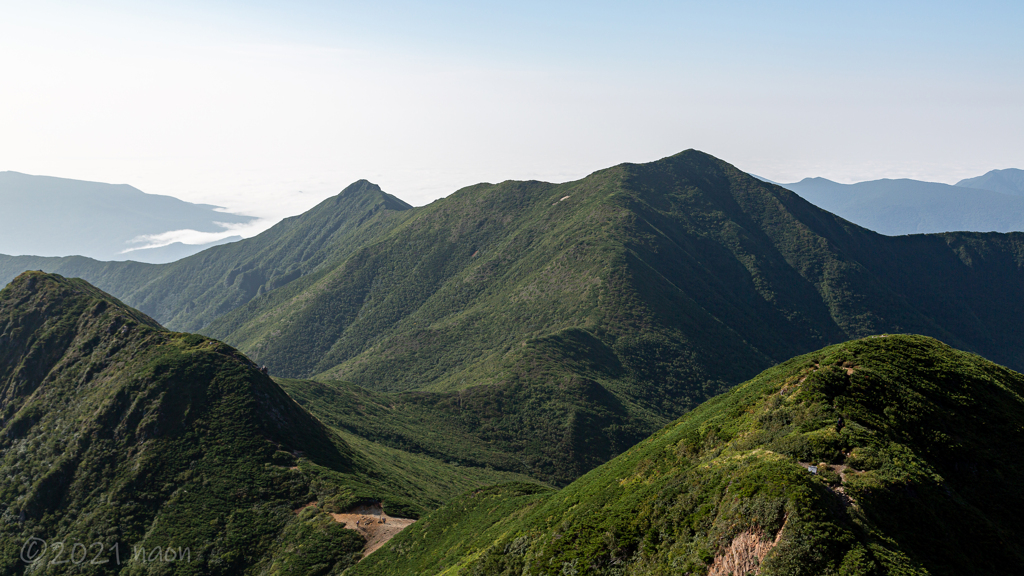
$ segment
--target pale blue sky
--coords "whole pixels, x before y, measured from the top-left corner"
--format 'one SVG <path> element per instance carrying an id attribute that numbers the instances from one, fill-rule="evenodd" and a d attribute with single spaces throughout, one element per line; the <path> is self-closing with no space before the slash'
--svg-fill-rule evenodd
<path id="1" fill-rule="evenodd" d="M 4 2 L 0 24 L 0 169 L 131 184 L 149 192 L 220 204 L 273 219 L 297 212 L 362 177 L 417 205 L 475 182 L 533 178 L 562 182 L 623 161 L 646 162 L 692 147 L 704 150 L 747 170 L 780 182 L 818 175 L 845 182 L 903 176 L 950 183 L 995 168 L 1024 167 L 1024 3 L 1018 2 L 373 2 L 176 2 Z"/>

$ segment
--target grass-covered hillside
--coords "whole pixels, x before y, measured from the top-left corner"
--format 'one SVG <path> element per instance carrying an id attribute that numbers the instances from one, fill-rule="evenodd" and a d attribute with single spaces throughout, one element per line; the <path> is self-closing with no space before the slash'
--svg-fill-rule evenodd
<path id="1" fill-rule="evenodd" d="M 424 395 L 407 395 L 397 402 L 413 411 L 426 401 L 447 415 L 445 428 L 469 444 L 473 437 L 518 469 L 562 484 L 636 442 L 701 401 L 777 362 L 833 343 L 880 332 L 922 332 L 1017 368 L 1024 367 L 1019 328 L 1024 318 L 1024 234 L 955 234 L 890 238 L 868 231 L 819 209 L 786 190 L 758 180 L 707 154 L 690 151 L 651 164 L 616 166 L 572 183 L 509 182 L 467 188 L 425 207 L 403 212 L 403 221 L 333 269 L 258 297 L 213 322 L 204 332 L 236 345 L 279 375 L 327 381 L 342 380 L 376 392 L 423 391 Z"/>
<path id="2" fill-rule="evenodd" d="M 773 363 L 827 344 L 882 331 L 926 333 L 1014 366 L 1024 366 L 1024 352 L 1008 318 L 1024 321 L 1024 306 L 1012 296 L 1024 287 L 1024 234 L 952 234 L 886 238 L 822 211 L 786 190 L 760 181 L 707 154 L 689 151 L 649 164 L 616 166 L 571 183 L 510 182 L 470 187 L 410 213 L 398 225 L 310 284 L 269 293 L 216 320 L 205 330 L 272 364 L 276 374 L 292 377 L 323 375 L 379 389 L 456 389 L 480 378 L 479 367 L 498 362 L 528 339 L 546 337 L 566 329 L 586 329 L 642 380 L 660 379 L 684 393 L 733 383 Z"/>
<path id="3" fill-rule="evenodd" d="M 354 530 L 347 530 L 329 516 L 362 502 L 382 501 L 389 515 L 414 518 L 456 494 L 476 486 L 516 477 L 481 469 L 457 468 L 425 456 L 411 455 L 350 435 L 343 438 L 306 412 L 243 355 L 226 345 L 198 335 L 168 332 L 150 318 L 80 280 L 29 271 L 16 279 L 0 292 L 0 574 L 130 573 L 135 574 L 333 574 L 357 560 L 365 542 Z M 46 541 L 48 553 L 32 547 L 30 538 Z M 148 556 L 159 547 L 164 555 L 158 562 Z"/>
<path id="4" fill-rule="evenodd" d="M 649 435 L 653 423 L 664 422 L 660 412 L 648 404 L 632 401 L 626 394 L 638 394 L 613 355 L 588 332 L 568 330 L 551 337 L 528 341 L 508 361 L 497 364 L 485 375 L 495 382 L 457 390 L 389 392 L 374 391 L 347 382 L 280 379 L 281 385 L 305 407 L 330 426 L 394 447 L 462 465 L 517 472 L 562 486 Z M 668 394 L 663 390 L 650 390 L 647 398 Z"/>
<path id="5" fill-rule="evenodd" d="M 286 219 L 257 237 L 213 248 L 169 264 L 156 265 L 133 262 L 102 262 L 79 256 L 56 258 L 0 255 L 0 285 L 4 285 L 23 271 L 38 270 L 84 279 L 173 329 L 194 332 L 207 325 L 215 318 L 247 302 L 257 296 L 318 272 L 327 264 L 342 260 L 352 251 L 390 227 L 394 218 L 411 206 L 365 181 L 359 181 L 300 216 Z"/>
<path id="6" fill-rule="evenodd" d="M 922 336 L 871 336 L 794 358 L 715 398 L 558 492 L 518 483 L 474 491 L 428 515 L 351 570 L 346 575 L 505 574 L 685 574 L 837 575 L 926 574 L 1016 574 L 1024 563 L 1024 500 L 1019 481 L 1024 471 L 1024 375 Z"/>
<path id="7" fill-rule="evenodd" d="M 195 330 L 230 343 L 280 376 L 322 382 L 308 407 L 321 417 L 381 425 L 372 404 L 353 413 L 344 404 L 351 390 L 396 395 L 391 416 L 411 419 L 405 433 L 375 435 L 394 449 L 418 446 L 426 453 L 457 462 L 488 463 L 562 485 L 643 438 L 702 401 L 782 360 L 825 346 L 878 332 L 924 333 L 1016 369 L 1024 369 L 1021 329 L 1024 319 L 1024 234 L 957 233 L 885 237 L 821 210 L 788 190 L 760 181 L 711 156 L 691 150 L 649 164 L 621 164 L 570 183 L 509 182 L 471 186 L 424 207 L 412 208 L 362 181 L 304 215 L 286 221 L 262 235 L 163 266 L 67 260 L 42 262 L 0 259 L 0 272 L 60 265 L 60 273 L 87 278 L 174 329 Z M 424 419 L 440 423 L 425 434 L 414 431 Z M 456 442 L 428 442 L 442 429 Z"/>

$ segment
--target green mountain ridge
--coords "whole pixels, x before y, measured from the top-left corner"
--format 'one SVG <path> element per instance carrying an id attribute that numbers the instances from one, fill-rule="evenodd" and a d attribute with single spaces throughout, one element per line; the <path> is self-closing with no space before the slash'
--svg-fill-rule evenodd
<path id="1" fill-rule="evenodd" d="M 651 164 L 616 166 L 572 183 L 510 182 L 474 186 L 405 214 L 403 221 L 330 271 L 256 298 L 213 322 L 203 332 L 232 343 L 280 375 L 322 382 L 343 381 L 377 392 L 424 392 L 399 396 L 397 412 L 422 413 L 424 401 L 448 416 L 444 429 L 464 440 L 449 447 L 407 434 L 380 438 L 395 447 L 414 445 L 440 457 L 455 458 L 482 439 L 492 453 L 472 452 L 484 461 L 563 485 L 706 399 L 776 363 L 824 345 L 880 332 L 925 333 L 1016 368 L 1024 365 L 1019 336 L 1024 310 L 1017 294 L 1024 292 L 1024 234 L 955 233 L 889 238 L 861 228 L 813 206 L 786 189 L 763 183 L 707 154 L 689 151 Z M 325 420 L 360 412 L 357 405 L 344 409 L 306 404 Z M 605 359 L 585 367 L 572 356 Z"/>
<path id="2" fill-rule="evenodd" d="M 101 262 L 78 256 L 59 258 L 0 256 L 0 278 L 4 283 L 27 269 L 37 269 L 70 277 L 79 277 L 108 292 L 112 293 L 172 329 L 194 332 L 209 324 L 212 320 L 259 295 L 316 272 L 321 265 L 343 258 L 359 243 L 353 244 L 353 237 L 366 242 L 388 227 L 390 218 L 411 206 L 361 179 L 302 215 L 286 219 L 254 238 L 211 248 L 200 253 L 169 264 L 156 265 L 133 262 Z"/>
<path id="3" fill-rule="evenodd" d="M 197 330 L 231 344 L 289 381 L 289 392 L 307 401 L 306 408 L 345 431 L 360 431 L 396 449 L 413 447 L 442 460 L 518 472 L 562 486 L 714 395 L 785 359 L 828 345 L 871 334 L 909 332 L 932 336 L 1016 369 L 1024 368 L 1021 328 L 1024 319 L 1024 234 L 960 233 L 884 237 L 821 210 L 788 190 L 760 181 L 711 156 L 691 150 L 649 164 L 621 164 L 570 183 L 516 182 L 470 186 L 425 207 L 411 208 L 362 180 L 312 211 L 256 237 L 160 267 L 69 261 L 59 263 L 175 329 Z M 403 424 L 397 433 L 372 422 L 385 416 Z M 435 422 L 454 442 L 424 428 L 423 421 Z M 28 265 L 0 258 L 0 272 Z M 392 409 L 382 412 L 363 400 L 373 397 Z"/>
<path id="4" fill-rule="evenodd" d="M 385 389 L 461 387 L 452 367 L 436 362 L 435 351 L 453 328 L 466 348 L 464 324 L 500 323 L 518 335 L 536 337 L 573 327 L 613 333 L 642 332 L 660 323 L 665 330 L 694 330 L 730 345 L 716 347 L 716 355 L 733 355 L 708 372 L 732 378 L 726 365 L 786 359 L 799 349 L 881 331 L 926 332 L 1012 365 L 1024 365 L 1022 351 L 999 331 L 984 328 L 1008 312 L 982 303 L 997 293 L 976 277 L 998 267 L 1006 288 L 1023 286 L 1024 235 L 966 233 L 884 238 L 820 210 L 783 189 L 761 183 L 721 161 L 693 150 L 654 163 L 618 166 L 565 185 L 513 182 L 471 187 L 417 210 L 392 230 L 313 283 L 257 299 L 215 321 L 204 332 L 234 342 L 255 357 L 274 362 L 276 372 L 290 377 L 330 376 Z M 508 336 L 482 342 L 482 353 L 522 340 Z M 669 320 L 646 317 L 639 310 L 661 314 L 666 304 L 680 308 Z M 933 304 L 959 302 L 964 287 L 970 289 L 964 312 Z M 426 347 L 431 361 L 394 362 Z M 688 354 L 700 356 L 698 338 L 692 337 Z M 952 278 L 959 284 L 954 291 L 935 280 Z M 384 374 L 375 364 L 399 365 Z M 531 300 L 542 304 L 543 316 L 530 307 Z M 1013 316 L 1022 310 L 1004 300 Z"/>
<path id="5" fill-rule="evenodd" d="M 0 295 L 0 573 L 63 573 L 60 566 L 18 560 L 30 538 L 113 546 L 188 547 L 194 562 L 105 564 L 98 573 L 265 574 L 455 573 L 478 574 L 955 574 L 1012 572 L 1024 562 L 1023 497 L 1015 491 L 1024 439 L 1024 377 L 1002 366 L 1024 368 L 1024 234 L 956 233 L 888 237 L 866 230 L 701 152 L 690 150 L 650 164 L 622 164 L 565 184 L 511 181 L 467 187 L 426 207 L 412 208 L 366 181 L 253 239 L 218 247 L 169 265 L 0 257 L 0 276 L 25 267 L 56 268 L 100 284 L 38 272 L 22 273 Z M 423 519 L 357 565 L 364 541 L 329 515 L 380 500 L 392 515 Z M 159 322 L 206 335 L 167 332 Z M 260 372 L 252 360 L 269 365 L 274 378 Z"/>
<path id="6" fill-rule="evenodd" d="M 0 574 L 62 574 L 87 567 L 68 560 L 74 543 L 83 544 L 99 562 L 88 565 L 89 573 L 176 574 L 324 574 L 342 569 L 359 559 L 364 539 L 328 516 L 364 502 L 382 502 L 390 515 L 414 518 L 467 488 L 518 477 L 477 469 L 455 468 L 425 457 L 406 454 L 351 436 L 340 436 L 304 410 L 254 364 L 230 346 L 198 335 L 168 332 L 153 320 L 83 281 L 28 271 L 0 291 L 0 517 Z M 173 559 L 154 562 L 137 558 L 137 549 L 172 551 Z M 32 538 L 49 543 L 49 555 L 23 557 Z M 65 543 L 64 558 L 55 543 Z M 176 556 L 187 548 L 188 560 Z"/>
<path id="7" fill-rule="evenodd" d="M 1024 533 L 1018 519 L 1024 511 L 1024 495 L 1017 489 L 1024 466 L 1018 456 L 1024 447 L 1024 376 L 928 337 L 895 335 L 851 341 L 794 358 L 717 397 L 559 491 L 517 483 L 473 491 L 431 513 L 346 574 L 400 574 L 404 576 L 436 574 L 575 574 L 580 575 L 683 574 L 842 575 L 1015 573 L 1024 563 Z"/>

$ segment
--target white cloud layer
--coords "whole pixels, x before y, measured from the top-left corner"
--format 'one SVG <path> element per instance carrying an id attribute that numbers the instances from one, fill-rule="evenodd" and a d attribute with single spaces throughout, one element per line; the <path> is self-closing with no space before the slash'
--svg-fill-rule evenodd
<path id="1" fill-rule="evenodd" d="M 126 243 L 131 244 L 140 244 L 123 250 L 120 254 L 126 254 L 135 251 L 163 247 L 171 244 L 178 243 L 189 245 L 205 245 L 234 236 L 250 237 L 260 233 L 272 226 L 275 222 L 269 219 L 258 219 L 248 223 L 240 224 L 213 222 L 225 230 L 218 232 L 203 232 L 190 229 L 174 230 L 156 234 L 137 236 Z"/>
<path id="2" fill-rule="evenodd" d="M 6 7 L 0 26 L 0 169 L 133 185 L 145 191 L 210 204 L 273 221 L 299 213 L 362 177 L 417 206 L 470 184 L 509 179 L 571 180 L 616 163 L 650 161 L 690 148 L 698 148 L 777 182 L 819 175 L 843 182 L 897 176 L 952 182 L 997 168 L 1024 167 L 1024 75 L 1016 74 L 1024 41 L 1016 26 L 1024 13 L 1024 4 L 983 1 L 968 4 L 759 2 L 521 3 L 501 7 L 456 1 L 427 8 L 416 3 L 266 3 L 120 2 L 77 3 L 43 0 Z"/>

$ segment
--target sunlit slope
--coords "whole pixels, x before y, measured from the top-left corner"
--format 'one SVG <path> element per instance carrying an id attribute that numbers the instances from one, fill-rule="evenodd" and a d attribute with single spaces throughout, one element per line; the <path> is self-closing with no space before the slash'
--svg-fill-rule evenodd
<path id="1" fill-rule="evenodd" d="M 1024 532 L 1019 521 L 1024 505 L 1018 479 L 1024 471 L 1019 455 L 1024 448 L 1024 375 L 921 336 L 887 336 L 851 341 L 790 360 L 715 398 L 557 493 L 515 484 L 474 491 L 424 518 L 347 574 L 729 574 L 1014 574 L 1024 562 Z"/>
<path id="2" fill-rule="evenodd" d="M 410 208 L 363 181 L 301 217 L 286 221 L 262 235 L 163 267 L 68 260 L 69 274 L 102 279 L 131 293 L 110 290 L 172 327 L 195 329 L 230 309 L 202 331 L 237 346 L 279 376 L 346 382 L 372 392 L 425 392 L 395 405 L 429 419 L 441 418 L 458 443 L 415 441 L 413 432 L 378 437 L 394 448 L 417 445 L 439 458 L 466 463 L 463 448 L 474 445 L 472 464 L 489 463 L 564 485 L 707 398 L 775 363 L 825 345 L 874 333 L 912 332 L 930 335 L 1013 368 L 1024 369 L 1024 267 L 1024 235 L 959 233 L 886 238 L 818 209 L 787 190 L 757 181 L 726 163 L 694 150 L 648 164 L 622 164 L 571 183 L 509 182 L 472 186 L 423 208 Z M 337 419 L 336 404 L 309 404 L 320 417 Z"/>
<path id="3" fill-rule="evenodd" d="M 509 182 L 467 188 L 415 212 L 378 242 L 360 248 L 341 266 L 301 289 L 259 298 L 212 324 L 206 331 L 235 343 L 288 376 L 324 375 L 382 389 L 457 388 L 474 365 L 495 360 L 526 340 L 568 328 L 587 329 L 616 352 L 628 369 L 647 370 L 656 365 L 663 379 L 713 387 L 822 344 L 884 331 L 910 331 L 930 334 L 1013 365 L 1024 364 L 1021 348 L 1006 318 L 1021 319 L 1024 309 L 1011 295 L 1024 286 L 1024 234 L 955 234 L 885 238 L 818 209 L 788 191 L 759 181 L 704 153 L 690 151 L 650 164 L 617 166 L 572 183 Z"/>
<path id="4" fill-rule="evenodd" d="M 211 324 L 207 332 L 234 342 L 285 375 L 341 378 L 368 386 L 391 389 L 458 387 L 472 382 L 466 369 L 499 360 L 526 339 L 545 336 L 570 327 L 590 331 L 622 357 L 628 369 L 665 371 L 668 382 L 715 389 L 800 346 L 809 347 L 843 335 L 813 292 L 772 248 L 766 257 L 776 265 L 764 277 L 779 285 L 775 302 L 736 296 L 755 288 L 740 260 L 748 251 L 737 239 L 746 234 L 729 220 L 733 206 L 716 206 L 717 200 L 678 181 L 670 188 L 645 171 L 656 167 L 618 166 L 578 182 L 562 185 L 511 182 L 468 188 L 420 210 L 381 242 L 361 249 L 342 267 L 286 302 L 268 295 Z M 722 164 L 700 153 L 689 153 L 672 160 L 684 171 L 692 164 Z M 724 176 L 715 184 L 728 190 L 729 180 Z M 707 228 L 716 238 L 700 237 Z M 674 193 L 675 209 L 665 193 Z"/>
<path id="5" fill-rule="evenodd" d="M 482 441 L 491 453 L 473 451 L 481 460 L 558 483 L 566 483 L 709 397 L 779 361 L 826 345 L 879 332 L 925 333 L 1015 367 L 1024 366 L 1020 329 L 1024 320 L 1024 234 L 949 234 L 890 238 L 865 230 L 819 209 L 787 190 L 761 182 L 707 154 L 690 151 L 650 164 L 616 166 L 572 183 L 509 182 L 471 187 L 406 214 L 404 221 L 331 271 L 259 297 L 213 323 L 206 332 L 237 345 L 277 375 L 347 382 L 372 391 L 430 391 L 396 403 L 419 414 L 426 402 L 445 415 L 445 429 L 466 441 L 450 445 L 414 441 L 411 433 L 381 436 L 392 446 L 419 445 L 429 453 L 460 461 L 460 450 Z M 345 415 L 314 400 L 306 405 L 324 418 Z"/>
<path id="6" fill-rule="evenodd" d="M 25 270 L 40 270 L 84 279 L 176 330 L 197 331 L 214 319 L 257 296 L 318 272 L 322 266 L 344 258 L 353 250 L 390 227 L 394 218 L 411 207 L 402 201 L 381 191 L 379 187 L 365 181 L 358 181 L 302 215 L 286 219 L 256 237 L 214 248 L 169 264 L 156 265 L 133 262 L 101 262 L 78 256 L 55 258 L 0 256 L 0 283 L 5 283 Z"/>
<path id="7" fill-rule="evenodd" d="M 27 568 L 19 552 L 29 537 L 92 546 L 111 561 L 95 569 L 100 573 L 158 573 L 170 566 L 129 562 L 134 547 L 189 548 L 192 559 L 169 567 L 182 574 L 310 573 L 344 567 L 357 559 L 364 540 L 332 520 L 327 512 L 341 512 L 358 502 L 381 501 L 392 516 L 415 517 L 462 490 L 511 476 L 477 469 L 457 469 L 432 459 L 382 448 L 354 436 L 347 442 L 301 408 L 251 362 L 229 346 L 197 335 L 167 332 L 154 321 L 80 280 L 39 273 L 24 273 L 0 292 L 0 512 L 7 520 L 0 525 L 0 573 L 20 573 Z M 33 573 L 65 574 L 68 566 L 50 563 L 55 547 L 50 556 L 38 560 Z M 121 554 L 122 565 L 115 563 L 114 550 Z"/>

